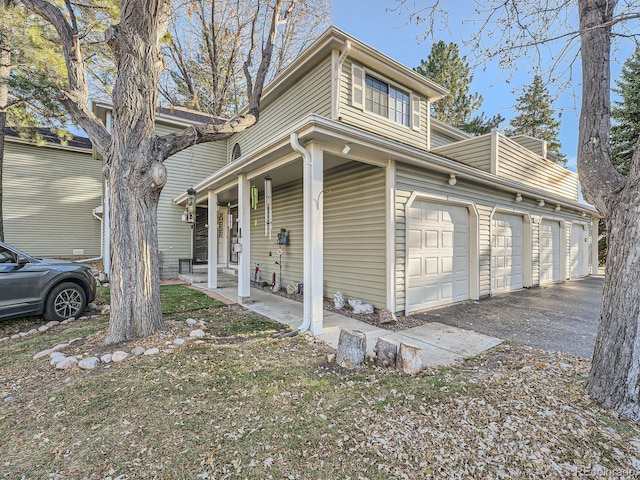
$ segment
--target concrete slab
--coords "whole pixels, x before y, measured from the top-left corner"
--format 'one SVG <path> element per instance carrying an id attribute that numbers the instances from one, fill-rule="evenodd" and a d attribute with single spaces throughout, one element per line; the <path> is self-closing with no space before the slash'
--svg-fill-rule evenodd
<path id="1" fill-rule="evenodd" d="M 371 355 L 379 337 L 383 337 L 397 342 L 410 344 L 423 349 L 423 363 L 430 366 L 449 365 L 466 357 L 475 355 L 500 343 L 499 339 L 437 323 L 429 324 L 399 332 L 394 332 L 337 313 L 325 311 L 323 317 L 323 333 L 316 337 L 337 349 L 341 329 L 347 328 L 365 333 L 367 341 L 367 354 Z M 251 288 L 251 302 L 241 306 L 271 319 L 287 325 L 295 329 L 301 325 L 303 320 L 303 304 L 299 302 L 255 288 Z M 225 287 L 213 290 L 218 294 L 234 302 L 237 298 L 237 287 Z M 206 289 L 206 284 L 199 284 L 196 286 Z"/>

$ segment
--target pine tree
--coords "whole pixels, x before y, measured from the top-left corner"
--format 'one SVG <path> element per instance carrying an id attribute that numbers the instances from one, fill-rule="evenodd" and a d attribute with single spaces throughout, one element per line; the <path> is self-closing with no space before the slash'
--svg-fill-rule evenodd
<path id="1" fill-rule="evenodd" d="M 510 135 L 526 135 L 547 141 L 547 151 L 556 154 L 559 162 L 563 164 L 566 163 L 566 156 L 560 152 L 561 145 L 558 137 L 560 122 L 553 117 L 555 113 L 552 107 L 552 99 L 540 76 L 536 75 L 530 85 L 524 87 L 521 96 L 517 98 L 516 108 L 518 115 L 510 120 L 511 129 L 506 129 L 505 134 Z"/>
<path id="2" fill-rule="evenodd" d="M 500 114 L 489 118 L 483 113 L 471 119 L 472 114 L 481 106 L 483 100 L 481 95 L 477 93 L 470 93 L 470 85 L 473 79 L 466 57 L 461 57 L 457 44 L 453 43 L 447 44 L 443 41 L 438 41 L 432 48 L 427 60 L 422 60 L 421 64 L 415 69 L 418 73 L 427 77 L 448 89 L 450 94 L 437 102 L 431 104 L 431 116 L 474 135 L 480 135 L 495 130 L 504 119 Z"/>
<path id="3" fill-rule="evenodd" d="M 620 78 L 615 83 L 617 87 L 612 89 L 622 100 L 613 102 L 612 117 L 615 122 L 611 129 L 612 162 L 620 173 L 628 176 L 632 157 L 640 132 L 640 47 L 638 47 L 623 67 Z"/>

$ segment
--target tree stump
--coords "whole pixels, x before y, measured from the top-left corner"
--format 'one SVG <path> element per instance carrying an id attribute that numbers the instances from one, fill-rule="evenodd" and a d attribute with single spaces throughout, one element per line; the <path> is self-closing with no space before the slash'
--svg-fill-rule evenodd
<path id="1" fill-rule="evenodd" d="M 374 350 L 376 354 L 375 364 L 380 367 L 388 368 L 389 367 L 396 367 L 397 347 L 397 343 L 393 341 L 381 337 L 378 338 L 376 346 Z"/>
<path id="2" fill-rule="evenodd" d="M 342 329 L 340 333 L 336 359 L 337 364 L 342 367 L 350 369 L 358 369 L 362 368 L 366 351 L 366 337 L 364 333 L 356 330 Z"/>
<path id="3" fill-rule="evenodd" d="M 422 354 L 422 349 L 412 345 L 401 343 L 398 352 L 396 365 L 397 369 L 408 375 L 413 375 L 418 373 L 423 369 Z"/>

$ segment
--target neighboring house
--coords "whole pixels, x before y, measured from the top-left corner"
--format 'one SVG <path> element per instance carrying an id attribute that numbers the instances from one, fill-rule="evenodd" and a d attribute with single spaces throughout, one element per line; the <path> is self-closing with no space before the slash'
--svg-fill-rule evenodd
<path id="1" fill-rule="evenodd" d="M 193 263 L 206 263 L 208 259 L 207 240 L 208 232 L 207 205 L 199 206 L 196 213 L 196 221 L 193 225 L 183 220 L 184 206 L 177 205 L 172 200 L 213 172 L 218 170 L 227 163 L 227 142 L 212 142 L 191 147 L 171 157 L 164 162 L 167 169 L 167 182 L 161 193 L 158 209 L 158 236 L 161 265 L 161 278 L 176 278 L 183 266 L 185 270 Z M 195 123 L 210 122 L 212 117 L 201 113 L 178 107 L 158 108 L 156 112 L 156 134 L 161 135 L 171 133 L 188 127 Z M 107 101 L 93 100 L 93 112 L 110 128 L 111 104 Z M 105 241 L 105 271 L 109 273 L 109 244 Z M 109 224 L 108 219 L 105 224 L 105 240 L 109 237 Z M 108 202 L 105 202 L 105 212 L 108 212 Z M 101 156 L 96 153 L 96 157 L 101 160 Z"/>
<path id="2" fill-rule="evenodd" d="M 99 257 L 101 253 L 101 223 L 100 214 L 102 202 L 102 164 L 93 159 L 91 145 L 87 138 L 75 136 L 64 143 L 48 129 L 37 129 L 39 140 L 33 140 L 34 134 L 22 139 L 13 128 L 6 128 L 5 133 L 5 146 L 3 168 L 3 217 L 6 242 L 37 257 L 47 257 L 81 259 Z"/>
<path id="3" fill-rule="evenodd" d="M 209 287 L 217 287 L 217 266 L 238 268 L 238 298 L 247 299 L 257 263 L 260 280 L 271 282 L 274 272 L 284 287 L 291 281 L 304 282 L 304 320 L 316 334 L 322 330 L 322 297 L 331 297 L 337 291 L 395 312 L 411 313 L 456 302 L 586 275 L 596 270 L 597 212 L 578 200 L 578 176 L 545 157 L 545 142 L 525 137 L 508 138 L 496 132 L 474 138 L 428 116 L 429 105 L 447 94 L 447 90 L 335 28 L 331 28 L 265 88 L 259 124 L 227 140 L 225 165 L 196 183 L 198 205 L 209 208 L 209 260 Z M 270 208 L 265 206 L 266 179 L 270 179 Z M 174 201 L 184 207 L 188 195 L 182 192 Z M 280 231 L 286 232 L 286 242 L 278 243 Z M 189 184 L 175 190 L 184 192 Z"/>

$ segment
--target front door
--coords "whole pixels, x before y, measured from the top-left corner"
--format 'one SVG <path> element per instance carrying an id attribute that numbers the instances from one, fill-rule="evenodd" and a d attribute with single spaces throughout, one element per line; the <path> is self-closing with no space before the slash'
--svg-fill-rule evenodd
<path id="1" fill-rule="evenodd" d="M 193 264 L 200 264 L 207 263 L 208 259 L 208 208 L 202 207 L 196 207 L 196 219 L 193 227 L 194 239 L 193 237 L 194 246 L 193 253 L 194 251 Z"/>

